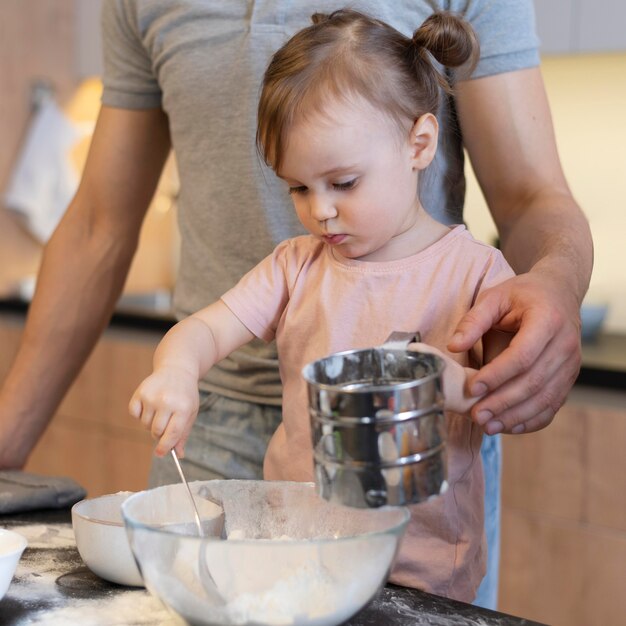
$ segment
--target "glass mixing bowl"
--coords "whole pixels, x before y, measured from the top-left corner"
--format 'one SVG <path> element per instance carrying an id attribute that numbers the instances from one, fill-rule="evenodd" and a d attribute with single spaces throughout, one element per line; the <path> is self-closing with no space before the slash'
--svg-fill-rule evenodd
<path id="1" fill-rule="evenodd" d="M 122 512 L 131 547 L 147 588 L 173 612 L 190 624 L 237 625 L 264 625 L 333 626 L 344 622 L 366 605 L 385 583 L 410 515 L 407 508 L 354 509 L 327 502 L 317 495 L 313 484 L 275 481 L 217 480 L 192 482 L 190 486 L 199 507 L 205 537 L 198 537 L 189 498 L 183 484 L 165 486 L 134 494 L 123 503 Z"/>

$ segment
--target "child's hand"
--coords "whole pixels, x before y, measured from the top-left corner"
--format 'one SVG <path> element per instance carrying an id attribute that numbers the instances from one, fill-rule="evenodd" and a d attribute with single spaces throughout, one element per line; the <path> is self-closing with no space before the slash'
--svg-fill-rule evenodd
<path id="1" fill-rule="evenodd" d="M 180 367 L 164 366 L 157 369 L 138 386 L 129 403 L 129 411 L 132 416 L 141 420 L 142 424 L 151 431 L 153 437 L 159 440 L 155 450 L 156 456 L 163 456 L 175 447 L 178 455 L 184 457 L 184 447 L 197 414 L 199 405 L 198 382 L 196 376 Z"/>
<path id="2" fill-rule="evenodd" d="M 445 409 L 459 413 L 464 414 L 469 412 L 471 408 L 480 398 L 470 396 L 467 388 L 467 382 L 470 376 L 474 375 L 477 371 L 476 369 L 464 367 L 456 361 L 436 348 L 423 343 L 411 343 L 408 347 L 409 350 L 433 354 L 443 359 L 445 364 L 442 378 L 445 401 L 444 402 Z"/>

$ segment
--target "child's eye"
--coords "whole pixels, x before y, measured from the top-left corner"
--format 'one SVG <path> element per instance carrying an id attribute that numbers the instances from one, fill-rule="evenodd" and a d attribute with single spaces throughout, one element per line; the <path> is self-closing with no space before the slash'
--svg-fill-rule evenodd
<path id="1" fill-rule="evenodd" d="M 340 191 L 350 190 L 351 189 L 355 186 L 357 179 L 352 179 L 352 180 L 340 183 L 334 183 L 333 186 L 334 189 Z"/>
<path id="2" fill-rule="evenodd" d="M 298 186 L 294 187 L 289 187 L 289 194 L 293 195 L 294 194 L 301 194 L 306 193 L 307 189 L 307 187 L 303 186 Z"/>

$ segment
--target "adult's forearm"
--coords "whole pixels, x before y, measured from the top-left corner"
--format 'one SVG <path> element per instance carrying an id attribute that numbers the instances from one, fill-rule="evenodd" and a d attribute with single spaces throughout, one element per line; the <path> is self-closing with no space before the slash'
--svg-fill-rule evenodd
<path id="1" fill-rule="evenodd" d="M 593 262 L 592 242 L 587 220 L 571 194 L 560 164 L 548 102 L 539 68 L 530 68 L 460 83 L 457 87 L 457 107 L 465 143 L 478 179 L 497 227 L 503 252 L 516 272 L 542 272 L 550 279 L 559 280 L 559 290 L 565 284 L 580 303 L 588 286 Z"/>
<path id="2" fill-rule="evenodd" d="M 107 322 L 121 290 L 132 256 L 133 249 L 123 250 L 119 244 L 112 245 L 106 237 L 92 236 L 86 230 L 89 225 L 70 217 L 57 232 L 46 248 L 35 295 L 29 311 L 20 346 L 12 367 L 0 391 L 0 467 L 22 467 L 34 445 L 49 422 L 72 382 L 86 360 Z"/>
<path id="3" fill-rule="evenodd" d="M 77 194 L 45 250 L 34 298 L 31 305 L 18 354 L 0 392 L 0 467 L 19 467 L 24 464 L 30 451 L 45 428 L 108 321 L 121 291 L 137 244 L 140 228 L 170 148 L 167 118 L 161 109 L 128 110 L 103 107 L 98 117 L 86 164 Z"/>
<path id="4" fill-rule="evenodd" d="M 593 264 L 593 243 L 587 219 L 569 192 L 549 191 L 527 200 L 524 209 L 513 213 L 516 217 L 513 221 L 498 224 L 502 251 L 516 273 L 533 272 L 541 273 L 561 286 L 565 285 L 580 304 L 588 288 Z"/>

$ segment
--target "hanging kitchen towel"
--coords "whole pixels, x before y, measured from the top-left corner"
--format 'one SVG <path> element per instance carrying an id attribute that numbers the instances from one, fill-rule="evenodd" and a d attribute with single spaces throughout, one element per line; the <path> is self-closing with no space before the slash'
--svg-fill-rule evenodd
<path id="1" fill-rule="evenodd" d="M 4 200 L 6 207 L 22 214 L 29 229 L 36 238 L 43 243 L 47 241 L 64 213 L 77 188 L 79 181 L 79 174 L 71 159 L 71 149 L 85 136 L 86 130 L 69 119 L 51 98 L 47 98 L 41 104 L 34 115 L 4 196 Z"/>
<path id="2" fill-rule="evenodd" d="M 86 490 L 70 478 L 38 475 L 17 470 L 0 470 L 0 515 L 5 514 L 52 508 L 67 508 L 86 497 Z"/>

